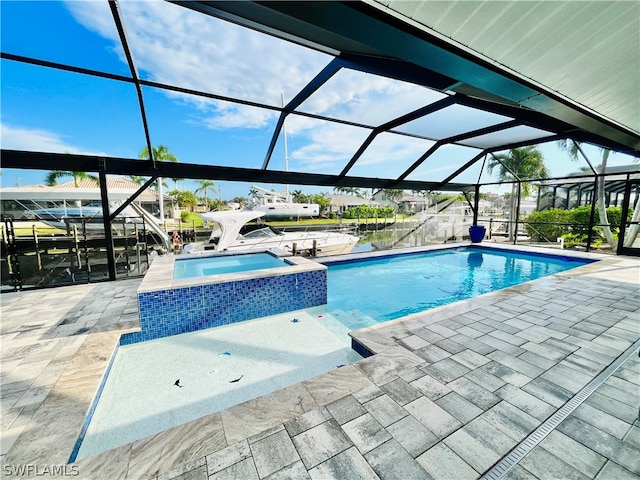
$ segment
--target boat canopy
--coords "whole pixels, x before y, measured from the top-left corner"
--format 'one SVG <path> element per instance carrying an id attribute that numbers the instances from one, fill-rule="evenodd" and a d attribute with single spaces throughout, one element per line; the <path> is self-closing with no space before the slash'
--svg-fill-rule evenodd
<path id="1" fill-rule="evenodd" d="M 250 221 L 257 219 L 265 215 L 264 211 L 244 211 L 233 210 L 229 211 L 222 211 L 210 212 L 201 214 L 201 218 L 205 221 L 213 222 L 214 225 L 210 240 L 216 243 L 215 251 L 223 251 L 229 247 L 237 238 L 243 226 Z"/>

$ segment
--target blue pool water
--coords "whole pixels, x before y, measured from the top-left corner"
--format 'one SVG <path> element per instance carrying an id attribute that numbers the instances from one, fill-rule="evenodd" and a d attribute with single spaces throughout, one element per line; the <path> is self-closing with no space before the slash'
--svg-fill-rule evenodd
<path id="1" fill-rule="evenodd" d="M 289 265 L 286 261 L 271 254 L 264 252 L 258 253 L 214 256 L 190 258 L 186 259 L 176 259 L 175 263 L 173 279 L 181 279 L 221 274 L 234 273 L 273 268 L 282 267 Z"/>
<path id="2" fill-rule="evenodd" d="M 70 461 L 87 457 L 183 423 L 358 360 L 359 356 L 350 350 L 347 332 L 580 266 L 590 261 L 556 256 L 507 252 L 503 250 L 472 247 L 416 253 L 389 254 L 383 257 L 354 260 L 325 261 L 329 271 L 316 265 L 309 278 L 299 278 L 274 285 L 262 283 L 263 278 L 243 289 L 238 287 L 244 280 L 233 282 L 232 292 L 203 289 L 194 298 L 208 295 L 212 300 L 227 297 L 231 299 L 213 313 L 205 312 L 206 321 L 194 317 L 174 332 L 132 345 L 121 343 L 90 410 Z M 225 273 L 288 265 L 269 253 L 176 259 L 175 270 L 193 269 L 192 276 L 200 277 L 211 269 Z M 179 325 L 198 302 L 191 298 L 180 298 L 174 289 L 147 309 L 166 316 L 162 329 Z M 276 314 L 248 321 L 245 308 L 256 304 L 255 291 L 261 291 L 281 308 Z M 320 289 L 323 295 L 315 295 L 313 307 L 290 308 L 314 288 Z M 327 308 L 318 305 L 316 296 L 324 298 L 325 286 L 328 290 Z M 241 318 L 224 318 L 229 311 L 239 312 Z M 212 328 L 220 319 L 233 325 Z M 176 378 L 184 385 L 184 389 L 175 387 Z M 155 332 L 159 328 L 157 322 L 149 329 Z M 141 324 L 144 330 L 145 318 L 141 312 Z M 153 291 L 141 294 L 162 295 Z"/>
<path id="3" fill-rule="evenodd" d="M 338 318 L 353 329 L 372 324 L 391 320 L 432 308 L 469 298 L 560 272 L 586 264 L 589 260 L 535 254 L 517 253 L 472 247 L 411 254 L 393 255 L 374 259 L 328 262 L 328 297 L 327 310 L 336 314 Z"/>

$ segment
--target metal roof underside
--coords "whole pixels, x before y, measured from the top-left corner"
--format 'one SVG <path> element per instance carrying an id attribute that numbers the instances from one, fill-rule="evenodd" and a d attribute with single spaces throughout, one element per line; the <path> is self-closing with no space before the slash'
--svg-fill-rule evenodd
<path id="1" fill-rule="evenodd" d="M 172 177 L 286 184 L 422 190 L 470 190 L 475 183 L 455 181 L 462 171 L 482 163 L 487 154 L 522 146 L 564 139 L 586 142 L 640 158 L 640 3 L 634 1 L 558 2 L 507 2 L 391 1 L 376 2 L 235 2 L 195 1 L 170 3 L 330 54 L 334 58 L 283 107 L 140 78 L 128 47 L 127 36 L 115 2 L 109 3 L 132 73 L 130 77 L 2 52 L 2 59 L 100 77 L 134 86 L 140 93 L 145 86 L 209 99 L 217 99 L 280 113 L 269 146 L 254 169 L 190 162 L 177 164 L 121 158 L 10 150 L 2 150 L 2 167 L 78 171 L 102 171 L 111 174 Z M 436 100 L 427 102 L 417 97 L 414 110 L 373 125 L 359 118 L 338 118 L 306 112 L 302 104 L 342 71 L 363 72 L 426 87 L 439 95 Z M 292 115 L 364 129 L 368 134 L 339 172 L 326 173 L 274 170 L 270 163 L 285 121 Z M 392 135 L 429 142 L 424 152 L 390 178 L 363 175 L 358 163 L 369 147 L 385 135 Z M 473 153 L 450 169 L 446 178 L 420 178 L 413 175 L 446 147 L 466 148 Z M 496 120 L 450 134 L 434 128 L 443 113 L 458 109 L 461 116 L 478 111 L 492 115 Z M 148 146 L 163 142 L 150 136 L 146 123 L 143 96 L 139 93 L 140 109 Z"/>
<path id="2" fill-rule="evenodd" d="M 492 1 L 382 1 L 374 2 L 397 18 L 415 25 L 503 68 L 532 85 L 537 85 L 541 92 L 533 97 L 514 99 L 520 104 L 551 114 L 539 97 L 544 96 L 545 91 L 553 93 L 616 124 L 627 127 L 636 133 L 640 133 L 640 3 L 636 1 L 597 1 L 593 2 L 539 1 L 500 2 Z M 564 119 L 570 122 L 572 117 L 568 115 Z"/>

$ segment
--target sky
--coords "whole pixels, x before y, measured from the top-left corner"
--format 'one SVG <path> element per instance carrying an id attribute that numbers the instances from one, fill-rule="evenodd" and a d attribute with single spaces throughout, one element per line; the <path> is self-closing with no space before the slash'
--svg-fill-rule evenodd
<path id="1" fill-rule="evenodd" d="M 140 78 L 278 107 L 289 100 L 332 60 L 332 56 L 194 12 L 166 2 L 125 0 L 118 3 Z M 1 60 L 0 144 L 7 149 L 137 158 L 146 144 L 135 89 L 129 84 Z M 261 168 L 278 117 L 275 111 L 145 87 L 143 92 L 152 145 L 165 145 L 182 163 Z M 4 1 L 0 1 L 2 51 L 127 76 L 128 68 L 107 1 Z M 299 107 L 302 111 L 374 126 L 444 97 L 444 94 L 415 85 L 350 70 L 341 70 Z M 368 129 L 292 115 L 286 122 L 287 166 L 282 134 L 268 168 L 328 174 L 338 174 L 369 133 Z M 350 171 L 350 175 L 386 178 L 395 178 L 428 149 L 434 142 L 392 134 L 381 134 Z M 483 112 L 469 111 L 461 116 L 456 106 L 431 117 L 430 134 L 446 136 L 506 120 Z M 480 150 L 474 148 L 450 146 L 441 149 L 408 179 L 440 181 Z M 553 177 L 579 170 L 584 163 L 574 163 L 552 143 L 540 146 Z M 0 181 L 3 187 L 43 183 L 47 171 L 3 169 Z M 217 181 L 218 197 L 227 201 L 239 196 L 248 197 L 252 184 Z M 409 134 L 427 128 L 423 121 L 414 121 L 399 128 Z M 479 165 L 455 180 L 474 183 L 480 174 Z M 332 193 L 331 187 L 292 186 L 309 193 Z M 618 154 L 611 157 L 609 165 L 633 163 L 631 158 Z M 600 162 L 598 149 L 587 146 L 585 150 L 594 164 Z M 187 180 L 179 182 L 179 188 L 195 190 L 197 183 Z M 281 191 L 285 186 L 256 184 Z M 484 172 L 483 181 L 497 180 Z"/>

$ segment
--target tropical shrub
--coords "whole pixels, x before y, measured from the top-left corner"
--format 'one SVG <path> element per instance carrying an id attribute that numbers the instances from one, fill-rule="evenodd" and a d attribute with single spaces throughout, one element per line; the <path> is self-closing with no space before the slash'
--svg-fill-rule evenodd
<path id="1" fill-rule="evenodd" d="M 347 209 L 343 214 L 343 218 L 348 219 L 384 218 L 390 218 L 394 217 L 395 213 L 394 209 L 391 207 L 380 207 L 365 205 L 360 205 Z"/>
<path id="2" fill-rule="evenodd" d="M 572 215 L 572 231 L 575 233 L 581 233 L 586 235 L 591 215 L 591 206 L 582 206 L 569 210 Z M 610 207 L 606 209 L 608 222 L 612 229 L 616 229 L 620 225 L 622 216 L 622 207 Z M 594 211 L 594 223 L 596 224 L 601 223 L 597 209 Z M 633 212 L 631 208 L 627 219 L 630 220 Z M 600 229 L 600 227 L 593 227 L 596 231 Z"/>
<path id="3" fill-rule="evenodd" d="M 591 206 L 581 206 L 566 211 L 570 214 L 571 230 L 573 233 L 587 235 L 588 226 L 590 221 L 591 211 Z M 596 221 L 598 215 L 596 210 L 595 215 Z"/>
<path id="4" fill-rule="evenodd" d="M 525 229 L 532 241 L 550 241 L 555 242 L 556 238 L 560 237 L 571 231 L 572 217 L 571 210 L 554 208 L 542 211 L 533 211 L 527 218 L 527 222 L 525 225 Z"/>
<path id="5" fill-rule="evenodd" d="M 198 204 L 198 198 L 193 192 L 189 191 L 181 191 L 177 193 L 175 198 L 179 206 L 183 208 L 187 208 L 192 211 Z"/>
<path id="6" fill-rule="evenodd" d="M 555 208 L 542 211 L 532 212 L 527 218 L 525 228 L 532 241 L 555 241 L 556 238 L 561 237 L 565 238 L 565 246 L 570 247 L 570 244 L 586 243 L 591 215 L 591 206 L 581 206 L 568 210 Z M 608 207 L 607 212 L 607 218 L 616 239 L 617 227 L 621 221 L 621 207 Z M 595 247 L 604 240 L 601 227 L 595 226 L 592 235 L 592 243 Z M 600 222 L 597 210 L 596 209 L 594 219 L 595 224 Z M 629 210 L 628 220 L 632 217 L 632 209 Z"/>
<path id="7" fill-rule="evenodd" d="M 578 245 L 586 243 L 587 239 L 587 234 L 579 234 L 568 233 L 561 236 L 564 240 L 564 244 L 565 248 L 569 248 L 569 249 L 573 248 Z"/>
<path id="8" fill-rule="evenodd" d="M 622 218 L 622 207 L 610 207 L 606 209 L 607 213 L 607 217 L 610 225 L 614 228 L 619 226 L 621 222 Z M 633 213 L 633 208 L 629 208 L 628 217 L 627 215 L 627 220 L 631 220 Z M 596 219 L 598 216 L 596 210 Z"/>
<path id="9" fill-rule="evenodd" d="M 314 203 L 318 204 L 320 209 L 320 213 L 322 214 L 327 211 L 330 205 L 330 200 L 326 198 L 323 194 L 312 194 L 314 195 L 309 195 L 307 199 L 309 203 Z"/>

